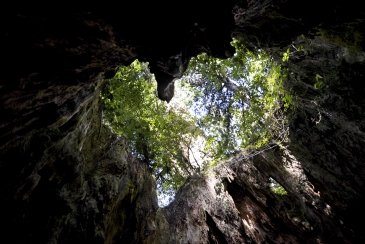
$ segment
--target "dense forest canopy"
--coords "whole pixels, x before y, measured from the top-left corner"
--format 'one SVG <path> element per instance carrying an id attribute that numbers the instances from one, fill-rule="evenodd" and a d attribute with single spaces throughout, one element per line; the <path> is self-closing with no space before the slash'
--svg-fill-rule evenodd
<path id="1" fill-rule="evenodd" d="M 153 75 L 149 71 L 148 64 L 135 61 L 128 67 L 120 67 L 114 77 L 108 83 L 101 96 L 104 106 L 104 122 L 117 134 L 126 138 L 130 143 L 133 154 L 145 162 L 153 173 L 156 179 L 160 195 L 172 196 L 184 182 L 189 175 L 205 172 L 209 167 L 220 160 L 225 159 L 245 148 L 261 148 L 273 141 L 277 143 L 284 140 L 286 136 L 286 122 L 282 113 L 291 103 L 292 97 L 288 94 L 284 93 L 283 84 L 285 77 L 285 71 L 268 55 L 262 51 L 252 52 L 246 49 L 242 43 L 235 40 L 231 43 L 237 51 L 232 58 L 226 59 L 213 58 L 204 53 L 191 60 L 184 76 L 176 82 L 176 96 L 169 104 L 158 99 L 156 93 L 156 83 Z M 283 61 L 287 60 L 288 54 L 284 54 Z"/>

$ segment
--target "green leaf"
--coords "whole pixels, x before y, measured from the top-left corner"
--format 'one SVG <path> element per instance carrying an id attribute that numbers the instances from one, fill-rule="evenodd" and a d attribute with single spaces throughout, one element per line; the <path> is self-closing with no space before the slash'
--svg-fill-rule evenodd
<path id="1" fill-rule="evenodd" d="M 190 60 L 189 66 L 183 77 L 176 82 L 176 95 L 169 105 L 156 97 L 156 83 L 153 76 L 149 71 L 148 64 L 135 61 L 128 67 L 120 67 L 101 95 L 101 99 L 104 105 L 104 123 L 110 127 L 113 131 L 129 140 L 132 152 L 149 166 L 156 178 L 160 191 L 170 194 L 178 189 L 189 175 L 199 172 L 202 167 L 208 167 L 222 159 L 226 159 L 244 148 L 261 147 L 273 140 L 282 140 L 285 122 L 280 111 L 291 106 L 293 97 L 284 90 L 283 86 L 287 71 L 280 66 L 266 53 L 260 50 L 253 52 L 245 48 L 243 44 L 237 40 L 233 40 L 232 44 L 236 49 L 236 54 L 230 59 L 218 59 L 210 57 L 204 53 Z M 289 48 L 284 55 L 283 59 L 287 60 L 289 56 Z M 316 81 L 321 81 L 322 77 L 316 76 Z M 186 94 L 179 95 L 182 90 Z M 204 155 L 198 158 L 198 154 Z"/>

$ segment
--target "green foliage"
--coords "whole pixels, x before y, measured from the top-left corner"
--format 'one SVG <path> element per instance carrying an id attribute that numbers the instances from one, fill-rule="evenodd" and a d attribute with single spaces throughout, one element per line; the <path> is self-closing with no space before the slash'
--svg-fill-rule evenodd
<path id="1" fill-rule="evenodd" d="M 149 72 L 147 64 L 135 61 L 128 67 L 121 67 L 101 95 L 104 106 L 104 122 L 117 134 L 126 138 L 130 143 L 132 151 L 135 156 L 146 162 L 155 176 L 160 190 L 163 194 L 172 196 L 177 189 L 185 182 L 186 177 L 215 164 L 222 159 L 227 158 L 238 152 L 243 148 L 259 148 L 272 141 L 283 141 L 286 133 L 286 121 L 283 115 L 283 111 L 289 108 L 292 102 L 292 96 L 284 91 L 283 82 L 286 77 L 285 72 L 269 55 L 262 51 L 252 52 L 248 50 L 238 41 L 233 41 L 232 45 L 236 48 L 236 53 L 231 59 L 218 59 L 202 54 L 191 60 L 188 68 L 183 78 L 178 81 L 175 97 L 169 104 L 159 100 L 156 95 L 156 87 L 153 75 Z M 286 53 L 285 60 L 289 59 L 289 48 Z M 182 90 L 185 94 L 179 95 Z"/>
<path id="2" fill-rule="evenodd" d="M 290 48 L 288 48 L 283 54 L 282 61 L 284 62 L 288 62 L 290 55 Z"/>
<path id="3" fill-rule="evenodd" d="M 169 192 L 176 190 L 184 183 L 186 176 L 194 172 L 194 167 L 188 163 L 183 153 L 184 147 L 188 146 L 193 137 L 199 134 L 199 132 L 188 114 L 182 115 L 183 111 L 177 112 L 169 108 L 166 103 L 158 99 L 155 94 L 156 88 L 156 83 L 148 68 L 147 64 L 135 61 L 128 67 L 120 67 L 114 78 L 109 81 L 108 85 L 101 95 L 104 106 L 104 123 L 108 125 L 115 133 L 124 137 L 130 142 L 131 149 L 135 156 L 146 162 L 156 177 L 157 181 L 162 188 L 162 191 Z"/>
<path id="4" fill-rule="evenodd" d="M 282 186 L 272 178 L 270 176 L 269 180 L 270 184 L 269 182 L 270 189 L 274 194 L 282 196 L 287 195 L 288 193 L 283 186 Z"/>
<path id="5" fill-rule="evenodd" d="M 322 89 L 324 86 L 324 81 L 323 77 L 319 74 L 316 74 L 315 77 L 315 82 L 313 86 L 314 86 L 314 88 L 318 90 L 318 89 Z"/>
<path id="6" fill-rule="evenodd" d="M 258 148 L 266 144 L 271 140 L 276 139 L 283 140 L 278 138 L 285 126 L 282 120 L 283 116 L 279 113 L 280 109 L 287 109 L 292 102 L 292 97 L 283 90 L 283 82 L 285 78 L 285 71 L 266 54 L 262 50 L 255 53 L 248 51 L 239 41 L 233 41 L 232 45 L 236 48 L 236 53 L 231 59 L 216 59 L 203 54 L 191 60 L 186 74 L 182 79 L 184 86 L 189 88 L 193 97 L 193 106 L 197 119 L 197 124 L 202 130 L 206 139 L 205 151 L 214 159 L 218 160 L 228 157 L 244 148 L 252 146 Z M 286 54 L 289 58 L 289 49 Z"/>
<path id="7" fill-rule="evenodd" d="M 274 194 L 278 195 L 283 196 L 288 194 L 286 190 L 282 186 L 279 186 L 271 188 L 271 190 Z"/>

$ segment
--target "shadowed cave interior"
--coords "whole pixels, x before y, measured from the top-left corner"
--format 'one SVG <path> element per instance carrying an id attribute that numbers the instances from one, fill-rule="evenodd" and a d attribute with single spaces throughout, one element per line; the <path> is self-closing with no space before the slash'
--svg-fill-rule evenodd
<path id="1" fill-rule="evenodd" d="M 0 182 L 2 238 L 13 243 L 361 243 L 365 241 L 363 224 L 359 224 L 365 217 L 365 166 L 365 112 L 364 83 L 365 55 L 364 50 L 365 14 L 358 1 L 298 1 L 290 0 L 234 1 L 215 2 L 203 0 L 178 3 L 147 2 L 90 4 L 82 8 L 57 4 L 8 6 L 1 9 L 0 22 L 0 47 L 2 71 L 0 75 Z M 218 164 L 209 174 L 191 176 L 177 193 L 173 202 L 165 208 L 158 208 L 155 181 L 145 164 L 133 156 L 128 149 L 128 142 L 112 133 L 102 122 L 102 108 L 99 95 L 107 80 L 114 76 L 117 67 L 130 64 L 137 59 L 150 64 L 150 71 L 156 76 L 158 96 L 161 100 L 170 101 L 173 94 L 172 81 L 182 76 L 192 58 L 203 52 L 213 57 L 230 58 L 234 51 L 230 45 L 233 37 L 240 40 L 251 50 L 264 50 L 280 63 L 283 53 L 288 52 L 288 61 L 283 64 L 288 71 L 284 86 L 296 99 L 295 109 L 289 118 L 289 141 L 258 154 L 253 151 L 242 151 L 230 159 Z M 277 184 L 285 189 L 285 194 L 275 194 L 271 188 Z"/>

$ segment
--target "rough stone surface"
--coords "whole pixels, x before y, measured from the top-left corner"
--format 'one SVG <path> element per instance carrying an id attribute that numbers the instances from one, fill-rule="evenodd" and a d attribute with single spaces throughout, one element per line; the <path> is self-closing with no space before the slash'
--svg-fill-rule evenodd
<path id="1" fill-rule="evenodd" d="M 108 3 L 81 8 L 51 4 L 40 7 L 33 5 L 2 8 L 0 18 L 0 47 L 2 72 L 0 78 L 0 162 L 1 240 L 9 240 L 13 243 L 339 243 L 363 243 L 365 230 L 359 222 L 365 217 L 364 166 L 365 127 L 364 74 L 365 63 L 364 12 L 357 1 L 297 1 L 238 1 L 241 7 L 233 7 L 235 1 L 216 2 L 205 1 L 187 1 L 179 6 L 174 3 L 148 3 L 138 2 L 117 7 Z M 115 67 L 128 64 L 136 58 L 148 62 L 158 81 L 158 92 L 161 99 L 168 101 L 173 94 L 173 79 L 179 77 L 187 66 L 189 58 L 203 51 L 218 57 L 233 55 L 229 45 L 231 34 L 245 41 L 249 48 L 264 48 L 279 60 L 282 52 L 290 48 L 290 57 L 287 66 L 289 73 L 286 88 L 295 95 L 295 110 L 288 114 L 290 121 L 290 142 L 252 157 L 243 153 L 204 175 L 192 177 L 178 193 L 175 201 L 162 210 L 157 207 L 154 181 L 146 166 L 134 158 L 128 149 L 128 143 L 113 135 L 101 125 L 102 111 L 98 97 L 105 80 L 114 74 Z M 270 177 L 286 189 L 288 195 L 280 196 L 270 191 Z"/>
<path id="2" fill-rule="evenodd" d="M 363 85 L 364 77 L 365 60 L 363 32 L 364 28 L 363 20 L 345 25 L 336 30 L 347 34 L 340 36 L 329 33 L 321 33 L 319 37 L 307 41 L 298 40 L 298 45 L 303 45 L 304 50 L 293 55 L 293 62 L 289 63 L 289 68 L 292 72 L 289 77 L 289 85 L 298 97 L 297 111 L 291 119 L 291 142 L 289 146 L 293 153 L 299 158 L 304 171 L 310 181 L 323 200 L 330 204 L 335 221 L 350 236 L 361 236 L 361 241 L 364 241 L 364 229 L 354 221 L 363 218 L 365 213 L 362 206 L 364 206 L 365 166 L 363 162 L 365 141 L 364 125 L 365 121 L 364 112 L 365 101 L 363 95 L 365 90 Z"/>

